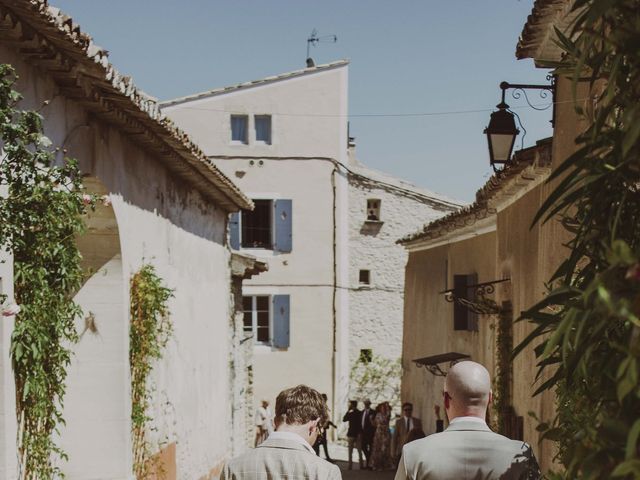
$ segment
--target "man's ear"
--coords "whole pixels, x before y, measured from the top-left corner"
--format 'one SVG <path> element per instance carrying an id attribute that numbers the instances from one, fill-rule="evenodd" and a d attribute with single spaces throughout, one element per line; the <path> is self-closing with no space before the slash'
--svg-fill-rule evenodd
<path id="1" fill-rule="evenodd" d="M 451 398 L 447 392 L 445 392 L 443 393 L 444 401 L 444 405 L 446 410 L 448 410 L 450 407 L 450 402 Z"/>
<path id="2" fill-rule="evenodd" d="M 493 392 L 491 389 L 489 393 L 488 405 L 491 405 L 493 401 Z"/>

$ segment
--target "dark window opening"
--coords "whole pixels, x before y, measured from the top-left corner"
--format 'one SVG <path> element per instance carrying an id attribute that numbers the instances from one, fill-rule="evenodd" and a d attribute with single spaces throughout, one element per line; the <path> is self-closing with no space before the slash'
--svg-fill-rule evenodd
<path id="1" fill-rule="evenodd" d="M 241 221 L 242 234 L 241 237 L 241 243 L 243 248 L 259 248 L 272 249 L 272 200 L 254 200 L 255 207 L 253 211 L 243 211 Z"/>
<path id="2" fill-rule="evenodd" d="M 243 296 L 243 302 L 244 324 L 244 332 L 253 335 L 256 343 L 261 343 L 266 344 L 270 343 L 271 338 L 270 325 L 270 296 Z"/>
<path id="3" fill-rule="evenodd" d="M 454 330 L 478 331 L 478 327 L 477 314 L 461 303 L 457 301 L 454 304 Z M 477 274 L 471 274 L 469 275 L 454 275 L 454 294 L 456 298 L 461 298 L 472 302 L 475 301 L 475 288 L 469 288 L 477 283 Z"/>
<path id="4" fill-rule="evenodd" d="M 359 283 L 363 285 L 370 285 L 370 271 L 368 270 L 360 270 L 359 273 Z"/>
<path id="5" fill-rule="evenodd" d="M 381 200 L 377 199 L 367 199 L 367 221 L 380 221 L 381 216 L 380 215 Z"/>
<path id="6" fill-rule="evenodd" d="M 361 348 L 360 353 L 359 361 L 366 364 L 370 363 L 372 360 L 372 349 L 362 349 Z"/>

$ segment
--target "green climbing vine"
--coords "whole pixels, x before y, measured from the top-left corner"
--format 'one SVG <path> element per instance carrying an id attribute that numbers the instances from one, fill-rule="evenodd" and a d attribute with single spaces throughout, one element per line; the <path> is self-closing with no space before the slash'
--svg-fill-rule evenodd
<path id="1" fill-rule="evenodd" d="M 130 359 L 132 402 L 132 439 L 134 463 L 134 473 L 139 480 L 146 478 L 154 468 L 151 459 L 153 454 L 148 435 L 152 419 L 149 412 L 152 391 L 150 386 L 149 377 L 155 361 L 162 358 L 163 352 L 170 338 L 172 331 L 167 304 L 174 292 L 165 286 L 152 265 L 146 264 L 132 276 L 130 284 Z"/>
<path id="2" fill-rule="evenodd" d="M 6 195 L 0 198 L 0 246 L 13 254 L 15 305 L 3 311 L 3 315 L 16 314 L 14 330 L 11 339 L 11 356 L 16 388 L 16 411 L 18 427 L 19 479 L 24 480 L 49 480 L 63 476 L 55 457 L 66 459 L 65 455 L 54 439 L 63 420 L 63 404 L 67 371 L 71 356 L 71 347 L 78 338 L 73 320 L 82 313 L 80 308 L 73 300 L 73 295 L 80 286 L 83 276 L 80 264 L 81 257 L 74 238 L 83 230 L 82 216 L 88 203 L 82 193 L 81 179 L 76 161 L 69 159 L 56 163 L 57 151 L 43 134 L 42 119 L 38 112 L 18 110 L 17 103 L 22 97 L 13 88 L 17 76 L 10 65 L 0 65 L 0 135 L 3 145 L 4 156 L 0 159 L 0 185 L 6 189 Z"/>
<path id="3" fill-rule="evenodd" d="M 504 303 L 502 309 L 499 313 L 496 328 L 496 373 L 494 379 L 494 390 L 493 407 L 497 431 L 504 435 L 510 434 L 508 424 L 512 411 L 511 398 L 512 364 L 512 360 L 511 356 L 513 348 L 512 324 L 513 318 L 512 311 L 509 304 L 508 309 Z"/>

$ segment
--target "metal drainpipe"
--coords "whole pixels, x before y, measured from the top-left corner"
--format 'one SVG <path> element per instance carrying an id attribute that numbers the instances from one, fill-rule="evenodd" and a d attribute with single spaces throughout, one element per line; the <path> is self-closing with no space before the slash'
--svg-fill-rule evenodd
<path id="1" fill-rule="evenodd" d="M 336 304 L 337 298 L 337 203 L 336 180 L 336 174 L 338 170 L 335 163 L 331 173 L 331 181 L 333 196 L 333 248 L 333 278 L 332 301 L 332 378 L 332 405 L 331 409 L 334 423 L 336 423 L 336 419 L 335 415 L 336 411 L 336 360 L 337 324 L 337 308 Z"/>

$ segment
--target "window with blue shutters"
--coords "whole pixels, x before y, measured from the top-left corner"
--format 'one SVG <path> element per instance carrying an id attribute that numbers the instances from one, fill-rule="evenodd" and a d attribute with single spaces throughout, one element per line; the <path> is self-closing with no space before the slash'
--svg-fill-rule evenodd
<path id="1" fill-rule="evenodd" d="M 290 345 L 290 295 L 275 295 L 272 297 L 273 307 L 273 346 L 277 348 L 288 348 Z"/>
<path id="2" fill-rule="evenodd" d="M 284 199 L 279 199 L 274 202 L 274 215 L 275 237 L 275 250 L 286 253 L 292 251 L 292 200 Z"/>
<path id="3" fill-rule="evenodd" d="M 255 207 L 252 211 L 243 211 L 239 214 L 232 214 L 230 218 L 230 244 L 232 249 L 264 249 L 287 253 L 291 252 L 293 243 L 292 234 L 292 215 L 293 211 L 292 200 L 288 199 L 267 200 L 263 199 L 253 199 Z"/>
<path id="4" fill-rule="evenodd" d="M 285 349 L 289 347 L 290 343 L 290 295 L 250 295 L 243 297 L 244 333 L 248 336 L 252 336 L 255 344 L 262 345 L 270 345 L 276 348 Z"/>

